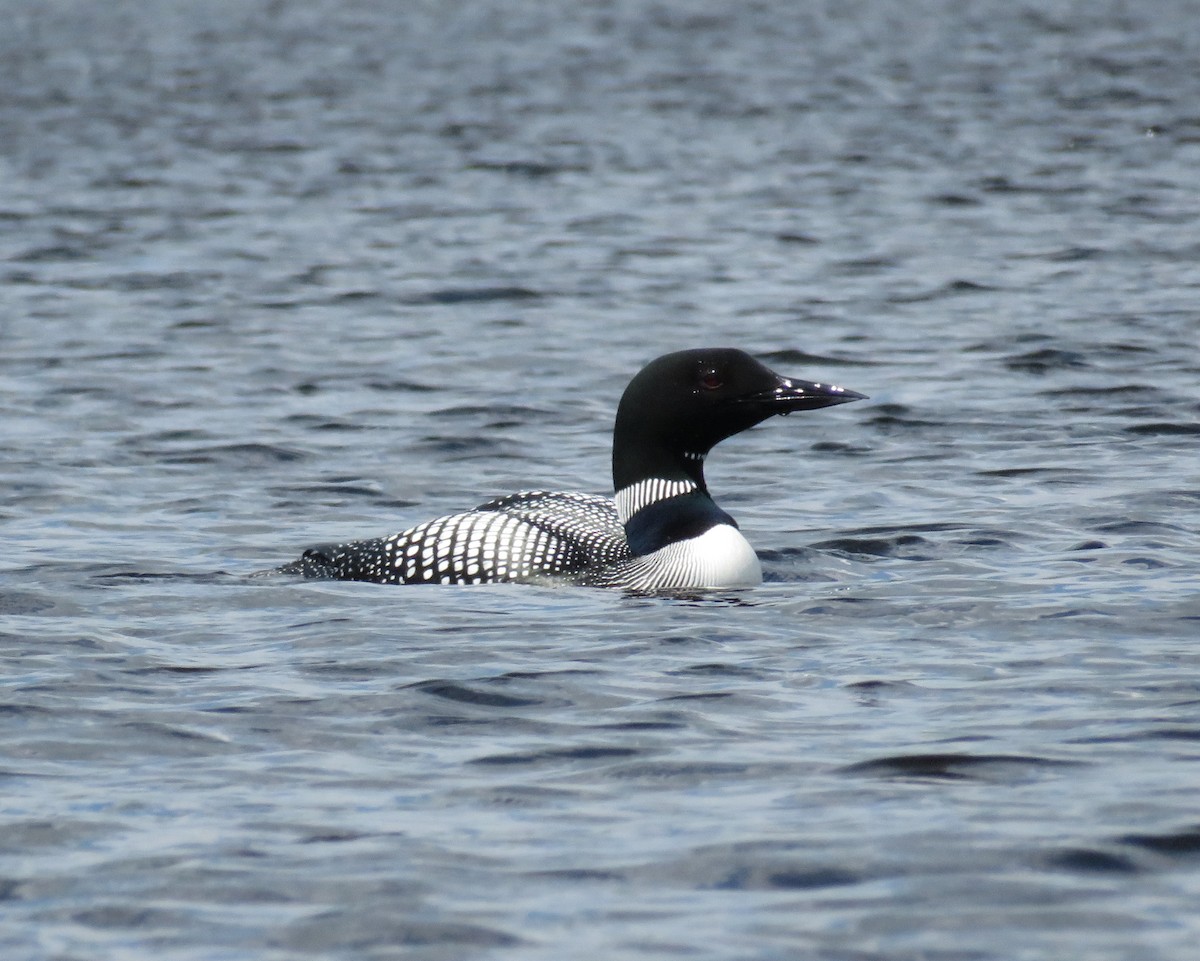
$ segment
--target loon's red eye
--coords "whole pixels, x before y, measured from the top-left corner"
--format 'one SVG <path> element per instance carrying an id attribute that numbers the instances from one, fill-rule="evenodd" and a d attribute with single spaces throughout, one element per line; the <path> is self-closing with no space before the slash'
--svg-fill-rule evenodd
<path id="1" fill-rule="evenodd" d="M 724 381 L 718 372 L 714 370 L 702 371 L 699 380 L 700 385 L 707 390 L 715 390 L 724 386 Z"/>

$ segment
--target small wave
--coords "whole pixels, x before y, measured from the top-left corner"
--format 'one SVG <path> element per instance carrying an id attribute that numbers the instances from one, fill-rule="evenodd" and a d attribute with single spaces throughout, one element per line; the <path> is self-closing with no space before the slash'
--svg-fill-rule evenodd
<path id="1" fill-rule="evenodd" d="M 959 780 L 1008 781 L 1014 780 L 1013 774 L 1023 772 L 1027 774 L 1037 769 L 1073 766 L 1080 763 L 1030 755 L 989 755 L 958 753 L 927 753 L 885 757 L 854 763 L 840 768 L 841 773 L 889 778 L 911 778 L 925 780 L 955 781 Z"/>

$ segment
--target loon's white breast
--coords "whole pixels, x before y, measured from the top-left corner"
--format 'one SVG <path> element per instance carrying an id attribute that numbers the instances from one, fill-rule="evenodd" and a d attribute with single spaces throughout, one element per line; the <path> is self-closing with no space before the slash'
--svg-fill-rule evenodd
<path id="1" fill-rule="evenodd" d="M 648 574 L 648 583 L 637 587 L 645 590 L 668 589 L 724 589 L 756 586 L 762 582 L 762 568 L 757 554 L 738 528 L 721 522 L 696 537 L 671 543 L 652 553 L 639 558 Z"/>

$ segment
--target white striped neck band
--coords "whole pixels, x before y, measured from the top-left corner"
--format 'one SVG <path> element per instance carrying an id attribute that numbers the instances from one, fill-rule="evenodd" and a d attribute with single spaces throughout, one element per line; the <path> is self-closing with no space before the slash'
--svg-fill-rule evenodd
<path id="1" fill-rule="evenodd" d="M 699 489 L 698 485 L 690 479 L 672 480 L 661 478 L 650 478 L 630 485 L 617 492 L 614 498 L 622 525 L 639 511 L 649 505 L 665 499 L 689 493 Z"/>

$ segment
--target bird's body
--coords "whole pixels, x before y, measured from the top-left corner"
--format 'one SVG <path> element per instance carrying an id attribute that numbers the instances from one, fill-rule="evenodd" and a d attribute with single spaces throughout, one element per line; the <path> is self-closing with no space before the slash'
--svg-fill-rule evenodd
<path id="1" fill-rule="evenodd" d="M 745 353 L 730 349 L 705 349 L 668 354 L 652 362 L 630 382 L 619 405 L 613 439 L 614 498 L 576 492 L 524 491 L 489 501 L 472 510 L 439 517 L 391 536 L 310 549 L 277 572 L 313 577 L 395 584 L 554 581 L 638 591 L 745 587 L 761 582 L 760 561 L 732 518 L 714 503 L 703 480 L 703 462 L 712 445 L 775 414 L 835 405 L 864 397 L 842 388 L 782 378 Z"/>

